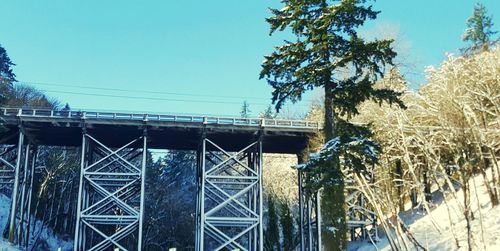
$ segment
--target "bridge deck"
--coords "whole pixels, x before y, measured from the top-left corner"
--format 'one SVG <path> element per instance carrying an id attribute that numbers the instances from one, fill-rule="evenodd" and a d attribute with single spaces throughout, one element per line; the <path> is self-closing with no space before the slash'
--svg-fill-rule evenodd
<path id="1" fill-rule="evenodd" d="M 271 153 L 298 153 L 306 147 L 308 137 L 320 131 L 320 124 L 316 122 L 293 120 L 286 120 L 251 118 L 236 118 L 205 116 L 188 116 L 156 114 L 122 113 L 91 111 L 65 111 L 26 109 L 2 108 L 0 116 L 9 130 L 0 133 L 0 144 L 14 144 L 16 140 L 17 129 L 20 125 L 29 140 L 40 145 L 67 146 L 81 146 L 82 131 L 83 127 L 102 140 L 107 146 L 121 146 L 131 138 L 141 135 L 147 128 L 149 148 L 195 150 L 199 146 L 201 134 L 205 133 L 207 137 L 219 143 L 221 147 L 229 151 L 241 149 L 248 142 L 257 137 L 261 132 L 263 136 L 263 151 Z"/>

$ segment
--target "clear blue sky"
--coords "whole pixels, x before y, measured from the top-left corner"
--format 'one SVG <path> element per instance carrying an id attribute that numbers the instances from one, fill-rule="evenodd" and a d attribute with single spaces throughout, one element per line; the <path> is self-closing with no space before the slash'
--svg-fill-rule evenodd
<path id="1" fill-rule="evenodd" d="M 279 1 L 264 0 L 240 1 L 233 0 L 201 1 L 184 0 L 178 1 L 5 1 L 0 1 L 0 43 L 7 51 L 13 62 L 17 64 L 14 69 L 19 81 L 36 82 L 35 86 L 75 108 L 206 114 L 238 115 L 243 100 L 248 100 L 252 114 L 256 116 L 270 103 L 271 89 L 264 80 L 258 80 L 263 55 L 271 53 L 274 45 L 279 45 L 283 35 L 268 37 L 269 26 L 264 20 L 269 14 L 268 6 L 280 7 Z M 377 20 L 368 24 L 364 29 L 369 33 L 379 27 L 397 27 L 409 50 L 410 60 L 415 64 L 413 82 L 414 87 L 424 81 L 423 70 L 425 65 L 438 65 L 443 59 L 446 52 L 455 52 L 464 45 L 461 41 L 466 19 L 471 15 L 475 1 L 463 0 L 384 1 L 380 0 L 374 3 L 375 9 L 383 11 Z M 496 30 L 500 27 L 500 1 L 496 0 L 482 1 L 493 16 Z M 153 99 L 105 97 L 99 95 L 146 97 Z M 124 89 L 129 91 L 90 89 L 81 87 Z M 303 109 L 308 105 L 307 100 L 292 109 Z"/>

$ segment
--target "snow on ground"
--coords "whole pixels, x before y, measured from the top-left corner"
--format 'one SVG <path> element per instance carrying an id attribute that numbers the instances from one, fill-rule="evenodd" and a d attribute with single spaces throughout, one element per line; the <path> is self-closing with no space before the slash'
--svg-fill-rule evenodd
<path id="1" fill-rule="evenodd" d="M 33 236 L 37 236 L 39 240 L 45 240 L 48 246 L 43 247 L 39 246 L 40 250 L 57 250 L 60 246 L 64 250 L 73 250 L 73 241 L 66 241 L 62 240 L 53 234 L 51 230 L 44 227 L 41 221 L 37 220 L 35 230 Z M 5 227 L 6 227 L 8 220 L 11 202 L 11 199 L 4 195 L 0 193 L 0 236 L 3 232 Z M 9 250 L 18 250 L 5 240 L 0 238 L 0 251 Z"/>
<path id="2" fill-rule="evenodd" d="M 5 196 L 6 195 L 0 194 L 0 236 L 4 229 L 8 220 L 8 213 L 10 210 L 10 199 Z M 0 247 L 0 251 L 2 251 L 19 250 L 10 244 L 9 242 L 5 240 L 0 237 Z"/>
<path id="3" fill-rule="evenodd" d="M 438 198 L 435 199 L 439 202 L 435 208 L 431 210 L 430 214 L 417 210 L 411 210 L 400 213 L 400 217 L 408 225 L 411 232 L 420 243 L 422 245 L 429 250 L 467 250 L 467 239 L 466 222 L 461 209 L 463 202 L 463 193 L 460 189 L 456 194 L 458 201 L 454 199 L 452 195 L 448 196 L 447 203 Z M 473 250 L 489 250 L 493 251 L 500 250 L 500 206 L 492 208 L 482 177 L 478 176 L 470 182 L 471 190 L 471 206 L 475 218 L 472 223 L 474 245 Z M 349 251 L 391 250 L 386 237 L 381 235 L 381 239 L 376 248 L 370 243 L 355 242 L 349 244 Z M 478 188 L 477 193 L 474 187 L 474 180 Z M 481 206 L 478 208 L 478 199 Z M 458 240 L 458 248 L 455 240 Z"/>
<path id="4" fill-rule="evenodd" d="M 8 242 L 6 240 L 0 239 L 0 251 L 15 251 L 19 250 L 19 249 L 13 246 Z"/>

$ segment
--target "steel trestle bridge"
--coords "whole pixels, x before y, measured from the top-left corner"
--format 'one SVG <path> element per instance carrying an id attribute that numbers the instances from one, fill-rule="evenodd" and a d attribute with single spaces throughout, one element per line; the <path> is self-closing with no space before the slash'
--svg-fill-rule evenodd
<path id="1" fill-rule="evenodd" d="M 142 250 L 143 241 L 142 234 L 144 211 L 145 178 L 147 174 L 146 155 L 148 149 L 193 150 L 197 152 L 197 196 L 195 236 L 195 250 L 263 250 L 263 204 L 262 181 L 263 153 L 282 153 L 302 155 L 307 146 L 307 140 L 322 128 L 318 122 L 287 120 L 221 117 L 87 111 L 51 110 L 0 108 L 0 116 L 6 129 L 0 132 L 0 145 L 4 149 L 0 153 L 0 184 L 12 187 L 12 203 L 9 224 L 9 240 L 20 246 L 27 246 L 31 198 L 37 160 L 37 146 L 79 147 L 81 151 L 80 173 L 74 250 Z M 303 173 L 299 173 L 301 250 L 319 250 L 320 238 L 319 195 L 305 193 L 302 184 Z M 126 246 L 123 241 L 133 236 L 137 241 L 133 246 Z"/>

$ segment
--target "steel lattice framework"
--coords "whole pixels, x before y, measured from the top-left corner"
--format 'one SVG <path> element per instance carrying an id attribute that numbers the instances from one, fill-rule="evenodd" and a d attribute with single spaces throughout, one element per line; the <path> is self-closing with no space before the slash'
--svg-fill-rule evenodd
<path id="1" fill-rule="evenodd" d="M 146 135 L 131 140 L 121 147 L 114 149 L 108 147 L 84 131 L 82 145 L 81 172 L 78 199 L 76 231 L 75 232 L 75 250 L 104 250 L 112 246 L 124 250 L 130 250 L 135 247 L 141 251 L 142 237 L 142 224 L 144 201 L 144 177 L 147 139 Z M 134 242 L 124 238 L 132 236 L 132 232 L 137 238 Z"/>
<path id="2" fill-rule="evenodd" d="M 12 200 L 11 207 L 11 212 L 8 224 L 8 240 L 21 246 L 27 247 L 29 239 L 29 232 L 30 212 L 32 197 L 35 169 L 38 151 L 36 146 L 26 139 L 25 134 L 21 129 L 17 133 L 17 140 L 15 145 L 9 145 L 2 148 L 0 155 L 0 189 L 10 191 Z"/>
<path id="3" fill-rule="evenodd" d="M 142 243 L 147 148 L 167 149 L 196 150 L 198 158 L 197 181 L 198 189 L 196 215 L 196 250 L 263 250 L 262 160 L 263 152 L 299 154 L 306 147 L 307 138 L 321 129 L 319 123 L 293 120 L 258 119 L 123 113 L 71 111 L 35 110 L 2 108 L 0 116 L 8 130 L 0 131 L 0 189 L 12 191 L 12 203 L 9 224 L 9 241 L 28 248 L 33 184 L 40 146 L 81 147 L 80 173 L 74 250 L 142 250 Z M 307 232 L 307 237 L 302 233 L 301 250 L 312 250 L 321 245 L 320 232 L 319 195 L 306 194 L 301 184 L 301 233 Z"/>
<path id="4" fill-rule="evenodd" d="M 305 173 L 299 170 L 298 174 L 299 196 L 299 212 L 300 222 L 299 220 L 300 228 L 300 250 L 315 251 L 320 251 L 322 246 L 321 241 L 321 209 L 320 205 L 321 191 L 318 191 L 313 193 L 306 190 L 303 180 L 304 180 Z"/>
<path id="5" fill-rule="evenodd" d="M 209 139 L 203 137 L 199 157 L 199 167 L 200 177 L 197 208 L 198 214 L 196 242 L 196 250 L 220 250 L 224 249 L 255 250 L 263 250 L 262 201 L 262 141 L 258 139 L 250 143 L 238 152 L 230 153 L 226 151 Z"/>
<path id="6" fill-rule="evenodd" d="M 356 187 L 352 178 L 352 174 L 345 174 L 346 176 L 345 183 L 346 181 L 346 197 L 345 202 L 347 206 L 347 222 L 348 228 L 350 232 L 351 241 L 362 240 L 368 240 L 374 242 L 378 240 L 377 221 L 376 214 L 372 210 L 368 208 L 366 203 L 364 194 Z M 370 179 L 370 183 L 373 184 L 374 180 L 373 175 Z"/>
<path id="7" fill-rule="evenodd" d="M 17 153 L 18 149 L 17 145 L 8 145 L 10 146 L 5 146 L 0 149 L 0 189 L 10 190 L 10 193 L 12 189 L 11 187 L 14 182 L 15 176 L 16 167 L 17 159 Z"/>

